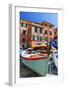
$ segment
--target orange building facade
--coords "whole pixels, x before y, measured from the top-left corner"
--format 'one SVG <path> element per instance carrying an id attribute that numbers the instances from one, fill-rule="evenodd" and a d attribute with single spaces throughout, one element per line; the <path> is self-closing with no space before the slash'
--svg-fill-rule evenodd
<path id="1" fill-rule="evenodd" d="M 30 47 L 31 39 L 31 22 L 27 21 L 20 21 L 20 29 L 19 33 L 20 39 L 20 48 L 26 48 Z M 30 40 L 30 44 L 29 42 Z"/>
<path id="2" fill-rule="evenodd" d="M 45 45 L 45 42 L 49 42 L 55 38 L 56 36 L 57 38 L 57 28 L 54 28 L 54 25 L 47 22 L 38 23 L 34 23 L 26 20 L 21 20 L 20 23 L 20 32 L 19 30 L 20 34 L 19 32 L 20 40 L 20 48 L 27 48 L 31 47 L 32 48 L 41 46 L 39 47 L 41 47 Z"/>

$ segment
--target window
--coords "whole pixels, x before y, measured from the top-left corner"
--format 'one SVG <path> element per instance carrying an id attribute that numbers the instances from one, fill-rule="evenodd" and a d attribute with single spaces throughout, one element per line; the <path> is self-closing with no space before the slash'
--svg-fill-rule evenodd
<path id="1" fill-rule="evenodd" d="M 25 27 L 27 27 L 27 24 L 25 23 L 22 25 Z"/>
<path id="2" fill-rule="evenodd" d="M 46 29 L 44 34 L 47 34 L 47 30 Z"/>
<path id="3" fill-rule="evenodd" d="M 50 30 L 49 34 L 52 35 L 52 32 Z"/>
<path id="4" fill-rule="evenodd" d="M 40 36 L 40 41 L 42 41 L 42 36 Z"/>
<path id="5" fill-rule="evenodd" d="M 31 30 L 29 30 L 29 33 L 31 33 Z"/>
<path id="6" fill-rule="evenodd" d="M 37 40 L 39 41 L 39 36 L 37 36 Z"/>
<path id="7" fill-rule="evenodd" d="M 42 28 L 40 28 L 40 33 L 42 33 Z"/>
<path id="8" fill-rule="evenodd" d="M 21 46 L 24 48 L 24 45 Z"/>
<path id="9" fill-rule="evenodd" d="M 35 36 L 35 40 L 37 40 L 37 36 Z"/>
<path id="10" fill-rule="evenodd" d="M 55 36 L 57 34 L 56 30 L 55 32 Z"/>
<path id="11" fill-rule="evenodd" d="M 33 40 L 37 40 L 37 36 L 33 35 Z"/>
<path id="12" fill-rule="evenodd" d="M 35 40 L 35 35 L 33 35 L 33 40 Z"/>
<path id="13" fill-rule="evenodd" d="M 23 23 L 21 23 L 21 26 L 23 26 Z"/>
<path id="14" fill-rule="evenodd" d="M 45 24 L 45 27 L 47 27 L 47 24 Z"/>
<path id="15" fill-rule="evenodd" d="M 27 27 L 27 24 L 22 22 L 21 25 L 23 27 Z"/>
<path id="16" fill-rule="evenodd" d="M 31 30 L 33 34 L 35 32 L 35 28 L 36 27 L 32 26 L 32 30 Z"/>
<path id="17" fill-rule="evenodd" d="M 26 34 L 26 32 L 27 31 L 23 30 L 23 34 Z"/>
<path id="18" fill-rule="evenodd" d="M 37 27 L 35 27 L 35 32 L 37 32 Z"/>
<path id="19" fill-rule="evenodd" d="M 25 38 L 23 38 L 22 41 L 25 42 Z"/>

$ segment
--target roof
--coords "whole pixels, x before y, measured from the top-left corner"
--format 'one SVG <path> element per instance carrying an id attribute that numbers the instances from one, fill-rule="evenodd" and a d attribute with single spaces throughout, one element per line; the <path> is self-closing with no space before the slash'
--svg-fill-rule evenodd
<path id="1" fill-rule="evenodd" d="M 54 27 L 54 25 L 48 22 L 32 22 L 28 20 L 20 20 L 20 22 L 25 22 L 32 25 L 40 27 L 43 27 L 43 25 L 48 25 L 52 27 Z"/>
<path id="2" fill-rule="evenodd" d="M 40 24 L 36 23 L 32 23 L 33 26 L 40 27 L 42 28 L 43 26 Z"/>
<path id="3" fill-rule="evenodd" d="M 54 27 L 54 25 L 48 22 L 43 22 L 40 24 L 44 25 L 48 25 L 52 27 Z"/>
<path id="4" fill-rule="evenodd" d="M 26 20 L 20 20 L 20 22 L 25 22 L 31 24 L 33 22 Z"/>

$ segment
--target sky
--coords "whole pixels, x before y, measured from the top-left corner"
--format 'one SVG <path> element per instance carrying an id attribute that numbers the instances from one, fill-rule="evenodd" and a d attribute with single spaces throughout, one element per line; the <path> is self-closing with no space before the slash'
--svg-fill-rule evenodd
<path id="1" fill-rule="evenodd" d="M 24 19 L 22 20 L 28 20 L 32 22 L 48 22 L 56 26 L 57 28 L 58 26 L 58 14 L 56 13 L 46 13 L 34 12 L 20 12 L 20 20 Z"/>

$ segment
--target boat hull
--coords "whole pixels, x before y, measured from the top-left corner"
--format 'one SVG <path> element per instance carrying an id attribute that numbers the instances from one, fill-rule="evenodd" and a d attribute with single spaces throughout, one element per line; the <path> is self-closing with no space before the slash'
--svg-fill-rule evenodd
<path id="1" fill-rule="evenodd" d="M 28 60 L 22 59 L 22 62 L 28 67 L 37 73 L 42 76 L 46 76 L 46 75 L 48 71 L 48 64 L 49 58 L 44 58 L 46 59 L 38 60 Z"/>

